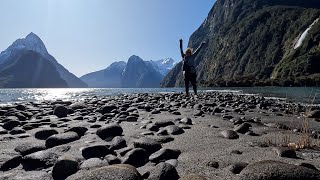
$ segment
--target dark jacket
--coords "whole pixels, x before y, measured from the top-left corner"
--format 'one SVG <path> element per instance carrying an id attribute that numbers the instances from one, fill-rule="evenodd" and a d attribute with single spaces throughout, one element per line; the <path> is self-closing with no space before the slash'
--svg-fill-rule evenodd
<path id="1" fill-rule="evenodd" d="M 196 57 L 199 53 L 202 47 L 203 47 L 202 44 L 200 45 L 192 55 L 188 56 L 185 55 L 183 51 L 182 43 L 180 43 L 180 47 L 181 55 L 183 59 L 183 71 L 185 71 L 187 73 L 196 73 L 195 66 L 195 59 Z"/>

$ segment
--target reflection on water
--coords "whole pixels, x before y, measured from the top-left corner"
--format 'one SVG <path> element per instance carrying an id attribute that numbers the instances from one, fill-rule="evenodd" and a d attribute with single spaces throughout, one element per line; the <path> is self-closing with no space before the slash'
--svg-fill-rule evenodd
<path id="1" fill-rule="evenodd" d="M 28 101 L 37 101 L 58 100 L 56 99 L 65 100 L 80 100 L 94 96 L 105 96 L 125 94 L 140 93 L 165 93 L 180 92 L 184 92 L 184 88 L 95 88 L 77 88 L 69 89 L 71 88 L 62 89 L 64 88 L 59 89 L 0 89 L 0 101 L 2 104 L 7 102 Z M 319 93 L 320 95 L 320 88 L 314 87 L 243 87 L 245 88 L 236 87 L 232 88 L 232 87 L 225 88 L 219 87 L 211 88 L 200 89 L 200 91 L 216 91 L 230 93 L 250 94 L 261 95 L 269 97 L 276 97 L 285 98 L 289 101 L 292 101 L 308 103 L 320 104 Z"/>
<path id="2" fill-rule="evenodd" d="M 91 91 L 88 89 L 34 89 L 30 90 L 24 90 L 23 93 L 28 94 L 28 98 L 26 99 L 33 99 L 39 101 L 46 100 L 50 100 L 63 99 L 61 100 L 69 99 L 73 97 L 82 96 L 80 95 L 87 93 L 85 92 Z"/>
<path id="3" fill-rule="evenodd" d="M 0 89 L 0 101 L 3 102 L 31 101 L 35 101 L 62 100 L 79 100 L 92 97 L 93 96 L 107 96 L 124 94 L 141 93 L 148 93 L 171 92 L 182 92 L 182 88 L 167 88 L 163 89 L 157 88 L 152 89 L 150 88 L 105 88 L 98 89 L 92 88 L 53 88 L 51 89 Z"/>

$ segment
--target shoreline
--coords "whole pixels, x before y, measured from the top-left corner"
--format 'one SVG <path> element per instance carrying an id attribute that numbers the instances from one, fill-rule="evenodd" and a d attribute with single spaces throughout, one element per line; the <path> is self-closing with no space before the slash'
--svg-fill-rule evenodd
<path id="1" fill-rule="evenodd" d="M 128 94 L 128 95 L 140 93 L 179 93 L 184 92 L 184 88 L 81 88 L 72 88 L 62 89 L 0 89 L 0 103 L 3 104 L 22 102 L 42 101 L 63 99 L 72 101 L 78 99 L 83 99 L 87 97 L 89 98 L 93 96 L 101 97 Z M 282 98 L 288 101 L 297 103 L 320 104 L 319 93 L 320 95 L 320 88 L 315 87 L 309 88 L 281 87 L 236 87 L 230 87 L 226 88 L 222 87 L 214 87 L 210 88 L 199 88 L 200 92 L 219 92 L 262 96 L 270 98 Z"/>
<path id="2" fill-rule="evenodd" d="M 320 138 L 319 106 L 314 106 L 311 113 L 305 113 L 307 108 L 297 103 L 288 103 L 282 100 L 265 98 L 261 96 L 254 96 L 215 92 L 203 92 L 196 96 L 187 97 L 181 93 L 145 93 L 128 95 L 97 97 L 93 96 L 81 102 L 69 101 L 57 101 L 25 102 L 14 105 L 0 107 L 0 143 L 2 148 L 0 152 L 0 179 L 16 179 L 23 177 L 37 179 L 87 179 L 92 173 L 96 177 L 111 175 L 115 171 L 120 171 L 137 179 L 156 179 L 166 171 L 173 179 L 195 177 L 209 179 L 250 179 L 258 172 L 250 166 L 260 166 L 264 169 L 271 164 L 274 169 L 283 167 L 283 162 L 288 168 L 292 165 L 302 171 L 304 176 L 320 177 L 320 163 Z M 311 144 L 303 144 L 311 147 L 301 148 L 302 140 L 307 140 L 303 122 L 308 122 L 308 139 Z M 285 168 L 280 171 L 284 177 L 290 177 L 291 170 Z M 133 164 L 125 168 L 115 164 Z M 275 172 L 270 171 L 263 173 L 269 175 Z"/>

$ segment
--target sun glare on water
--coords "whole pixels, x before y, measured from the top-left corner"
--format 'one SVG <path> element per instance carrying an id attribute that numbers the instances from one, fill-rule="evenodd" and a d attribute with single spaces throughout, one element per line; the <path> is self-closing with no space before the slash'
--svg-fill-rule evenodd
<path id="1" fill-rule="evenodd" d="M 68 100 L 73 99 L 77 97 L 78 98 L 84 94 L 91 90 L 89 89 L 80 89 L 82 88 L 76 89 L 59 88 L 55 89 L 53 88 L 51 89 L 35 89 L 29 90 L 31 89 L 25 90 L 29 92 L 25 92 L 31 96 L 35 96 L 33 98 L 38 101 L 42 101 L 59 100 Z"/>

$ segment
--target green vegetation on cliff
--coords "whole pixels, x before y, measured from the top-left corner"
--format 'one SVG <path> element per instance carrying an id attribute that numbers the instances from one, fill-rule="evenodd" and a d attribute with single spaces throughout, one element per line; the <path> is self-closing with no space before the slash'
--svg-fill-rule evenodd
<path id="1" fill-rule="evenodd" d="M 196 59 L 197 70 L 198 74 L 198 82 L 203 86 L 248 86 L 257 85 L 302 86 L 306 85 L 309 86 L 320 85 L 320 20 L 318 21 L 320 14 L 320 2 L 312 0 L 308 1 L 302 0 L 218 0 L 201 26 L 190 38 L 189 43 L 189 47 L 197 47 L 203 40 L 207 40 L 208 46 L 200 53 Z M 183 77 L 179 63 L 163 80 L 161 85 L 164 87 L 183 86 Z"/>

